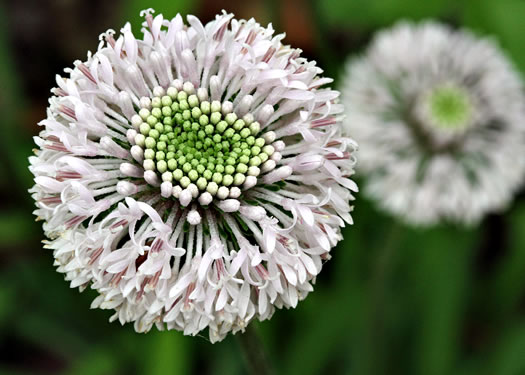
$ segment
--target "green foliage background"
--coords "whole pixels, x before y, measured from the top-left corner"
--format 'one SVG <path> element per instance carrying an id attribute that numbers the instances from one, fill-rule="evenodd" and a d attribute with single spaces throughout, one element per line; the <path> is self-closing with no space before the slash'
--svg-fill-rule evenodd
<path id="1" fill-rule="evenodd" d="M 0 374 L 53 374 L 78 375 L 129 374 L 245 374 L 245 366 L 234 336 L 212 346 L 205 337 L 185 337 L 176 332 L 136 334 L 131 327 L 107 323 L 111 312 L 88 309 L 94 294 L 91 290 L 81 294 L 67 285 L 52 265 L 52 255 L 41 247 L 42 231 L 31 215 L 33 204 L 26 191 L 33 183 L 27 169 L 27 158 L 33 146 L 31 137 L 39 132 L 36 123 L 45 116 L 46 98 L 54 84 L 54 75 L 98 45 L 97 35 L 109 27 L 117 29 L 128 19 L 138 30 L 140 10 L 152 6 L 167 17 L 190 12 L 207 21 L 222 7 L 244 18 L 253 16 L 264 24 L 272 21 L 278 32 L 287 31 L 287 41 L 303 49 L 307 57 L 316 59 L 330 77 L 340 78 L 345 57 L 360 53 L 375 31 L 400 19 L 435 18 L 453 25 L 473 28 L 478 34 L 495 36 L 521 72 L 525 72 L 525 0 L 340 0 L 238 1 L 138 0 L 110 2 L 69 0 L 60 2 L 23 0 L 3 2 L 0 6 L 0 196 Z M 277 374 L 333 374 L 525 375 L 525 196 L 521 193 L 507 213 L 489 216 L 480 226 L 468 229 L 446 226 L 430 229 L 412 229 L 377 211 L 374 205 L 359 194 L 354 213 L 355 225 L 344 229 L 344 237 L 316 284 L 316 290 L 293 311 L 278 311 L 272 320 L 256 324 Z"/>

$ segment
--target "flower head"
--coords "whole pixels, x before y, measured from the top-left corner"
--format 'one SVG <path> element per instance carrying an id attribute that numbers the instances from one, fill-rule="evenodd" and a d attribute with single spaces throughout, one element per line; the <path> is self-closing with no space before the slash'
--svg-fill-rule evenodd
<path id="1" fill-rule="evenodd" d="M 385 209 L 415 224 L 432 224 L 445 220 L 472 224 L 489 212 L 501 209 L 510 201 L 522 182 L 525 171 L 525 159 L 519 156 L 525 152 L 525 102 L 520 77 L 492 40 L 478 38 L 466 31 L 457 31 L 443 25 L 431 22 L 416 24 L 402 22 L 391 29 L 379 33 L 363 56 L 348 63 L 343 93 L 348 124 L 352 124 L 353 135 L 360 144 L 360 170 L 367 178 L 366 193 L 377 201 Z"/>
<path id="2" fill-rule="evenodd" d="M 357 188 L 352 180 L 355 143 L 341 132 L 342 106 L 337 103 L 339 92 L 320 87 L 332 81 L 318 76 L 323 70 L 300 56 L 300 51 L 281 44 L 282 35 L 273 36 L 272 27 L 263 28 L 253 20 L 237 20 L 225 12 L 206 25 L 190 15 L 186 26 L 180 14 L 170 20 L 146 10 L 141 39 L 135 37 L 127 23 L 116 40 L 112 31 L 103 34 L 98 50 L 57 79 L 41 134 L 35 138 L 38 148 L 30 161 L 36 184 L 31 191 L 38 207 L 35 212 L 44 222 L 48 248 L 53 249 L 57 267 L 75 287 L 96 289 L 99 294 L 92 306 L 116 311 L 112 319 L 134 323 L 137 331 L 148 331 L 154 323 L 161 329 L 176 329 L 193 336 L 208 327 L 211 341 L 221 340 L 228 332 L 242 330 L 253 318 L 268 319 L 276 308 L 293 307 L 311 291 L 313 281 L 332 247 L 341 239 L 340 228 L 351 221 L 350 203 Z"/>

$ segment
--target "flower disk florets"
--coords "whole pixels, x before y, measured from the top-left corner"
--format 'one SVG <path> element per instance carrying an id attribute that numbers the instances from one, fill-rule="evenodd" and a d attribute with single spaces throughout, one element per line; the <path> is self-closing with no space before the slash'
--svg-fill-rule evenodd
<path id="1" fill-rule="evenodd" d="M 157 187 L 162 180 L 162 196 L 178 198 L 185 207 L 188 203 L 181 194 L 186 189 L 203 205 L 209 205 L 214 196 L 220 199 L 239 198 L 242 187 L 248 188 L 256 184 L 256 178 L 261 172 L 261 167 L 266 173 L 275 167 L 275 162 L 269 159 L 275 151 L 273 146 L 265 142 L 274 138 L 270 134 L 261 133 L 261 126 L 249 112 L 240 119 L 232 110 L 233 106 L 231 102 L 207 101 L 208 93 L 206 89 L 200 89 L 196 91 L 192 83 L 177 80 L 165 90 L 159 86 L 154 88 L 152 98 L 143 97 L 140 101 L 140 111 L 130 119 L 134 129 L 128 130 L 128 137 L 132 143 L 131 154 L 143 165 L 147 182 Z M 246 184 L 247 175 L 251 177 Z"/>

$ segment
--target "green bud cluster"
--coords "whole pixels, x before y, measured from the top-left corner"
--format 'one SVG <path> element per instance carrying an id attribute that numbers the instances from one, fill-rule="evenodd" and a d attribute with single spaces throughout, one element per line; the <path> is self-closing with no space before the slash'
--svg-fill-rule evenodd
<path id="1" fill-rule="evenodd" d="M 450 84 L 445 84 L 434 88 L 430 91 L 427 97 L 427 104 L 431 121 L 437 127 L 451 131 L 462 131 L 469 125 L 472 118 L 473 108 L 472 101 L 468 93 L 464 88 Z"/>
<path id="2" fill-rule="evenodd" d="M 197 95 L 169 86 L 165 95 L 152 97 L 149 108 L 141 108 L 137 115 L 141 118 L 135 121 L 134 125 L 138 133 L 135 138 L 135 143 L 143 149 L 144 158 L 143 165 L 146 170 L 155 170 L 164 181 L 169 181 L 185 190 L 192 182 L 202 191 L 208 190 L 212 195 L 222 186 L 228 187 L 243 185 L 251 167 L 257 167 L 267 161 L 273 152 L 273 147 L 265 144 L 265 139 L 257 136 L 260 132 L 260 124 L 253 120 L 253 116 L 249 115 L 240 118 L 233 112 L 228 113 L 219 101 L 200 101 Z"/>

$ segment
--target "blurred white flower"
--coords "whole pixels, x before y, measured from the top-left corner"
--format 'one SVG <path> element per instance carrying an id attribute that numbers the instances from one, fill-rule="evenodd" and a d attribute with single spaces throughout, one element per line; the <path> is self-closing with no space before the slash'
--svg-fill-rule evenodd
<path id="1" fill-rule="evenodd" d="M 337 103 L 339 92 L 320 88 L 333 80 L 319 77 L 322 70 L 300 56 L 300 51 L 281 44 L 283 35 L 274 36 L 272 27 L 263 28 L 253 20 L 237 20 L 225 12 L 206 25 L 190 15 L 186 26 L 180 14 L 170 20 L 144 12 L 143 39 L 136 39 L 127 23 L 116 40 L 111 30 L 102 35 L 98 51 L 66 71 L 68 78 L 58 76 L 41 134 L 35 138 L 38 148 L 30 161 L 36 184 L 31 192 L 37 203 L 36 215 L 45 221 L 46 247 L 54 250 L 55 263 L 74 287 L 91 287 L 100 293 L 91 306 L 117 310 L 112 320 L 135 323 L 136 331 L 148 331 L 155 323 L 159 329 L 176 329 L 193 336 L 208 327 L 211 341 L 221 340 L 228 332 L 242 330 L 253 318 L 268 319 L 276 308 L 293 307 L 312 290 L 312 283 L 333 246 L 341 239 L 340 227 L 352 222 L 350 202 L 357 188 L 352 180 L 355 142 L 341 133 L 342 105 Z"/>
<path id="2" fill-rule="evenodd" d="M 351 126 L 352 134 L 360 145 L 359 158 L 359 170 L 366 180 L 365 193 L 377 201 L 381 207 L 413 224 L 426 225 L 449 221 L 473 224 L 487 213 L 504 209 L 522 183 L 525 171 L 525 100 L 519 75 L 494 42 L 489 39 L 479 39 L 467 31 L 455 31 L 444 25 L 431 22 L 416 24 L 403 22 L 377 35 L 363 56 L 348 62 L 343 92 L 346 115 L 345 124 Z"/>

